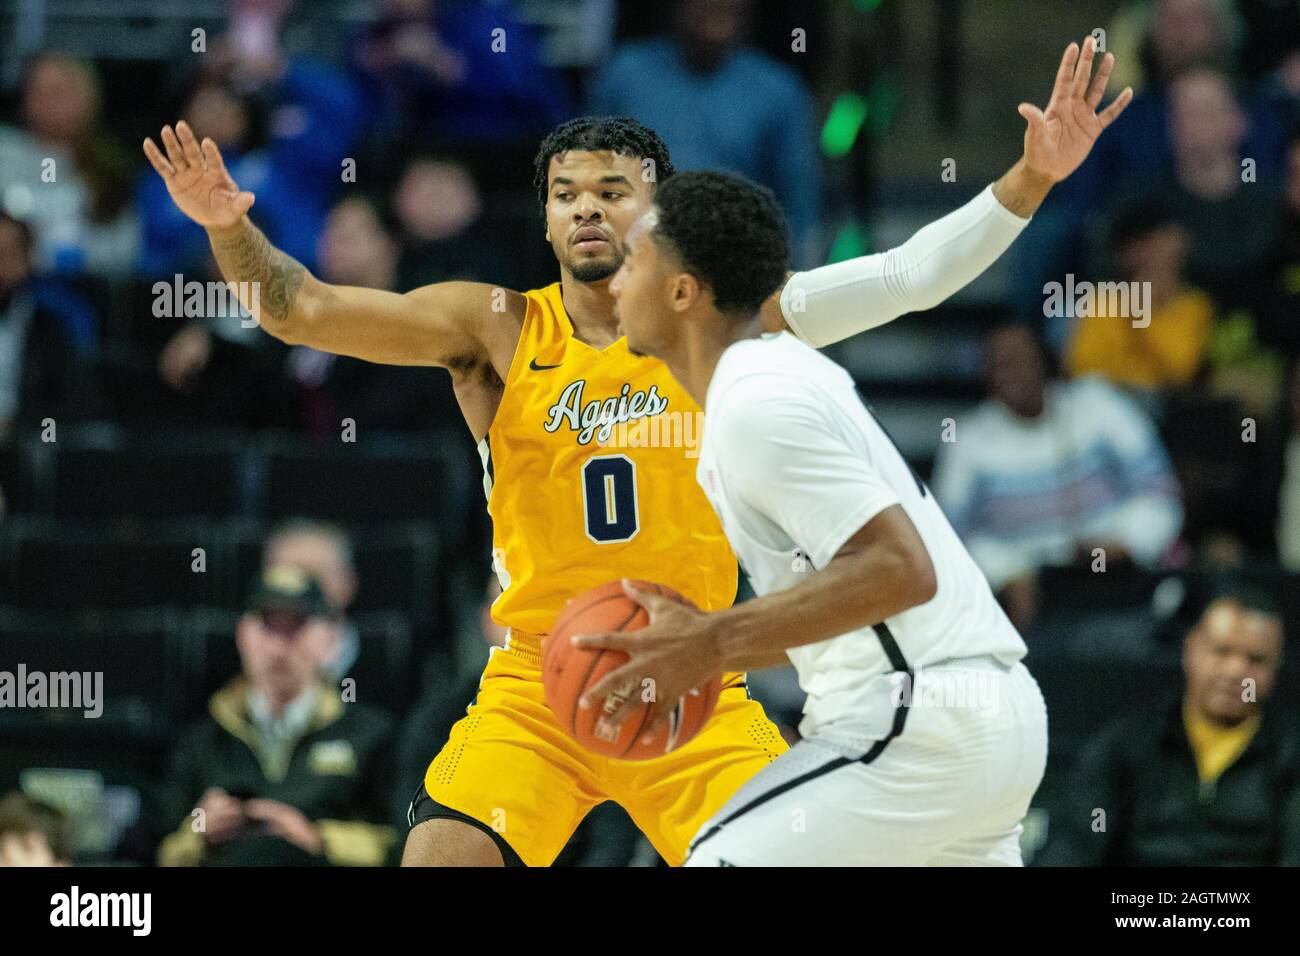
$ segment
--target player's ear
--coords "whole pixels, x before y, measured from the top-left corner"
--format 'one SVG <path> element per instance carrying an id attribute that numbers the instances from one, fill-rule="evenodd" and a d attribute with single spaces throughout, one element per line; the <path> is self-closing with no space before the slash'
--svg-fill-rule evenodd
<path id="1" fill-rule="evenodd" d="M 701 290 L 698 280 L 688 272 L 677 272 L 671 280 L 671 293 L 670 297 L 671 305 L 674 311 L 683 312 L 687 310 L 698 300 Z"/>

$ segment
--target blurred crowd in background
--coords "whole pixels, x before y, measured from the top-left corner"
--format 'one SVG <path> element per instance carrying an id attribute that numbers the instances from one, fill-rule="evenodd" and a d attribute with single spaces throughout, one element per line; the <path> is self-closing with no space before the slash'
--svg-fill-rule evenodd
<path id="1" fill-rule="evenodd" d="M 161 310 L 159 284 L 220 279 L 203 231 L 181 215 L 139 151 L 140 139 L 179 119 L 217 142 L 235 182 L 258 196 L 250 216 L 274 243 L 328 282 L 401 290 L 458 278 L 527 290 L 558 278 L 531 187 L 532 153 L 550 127 L 580 113 L 633 115 L 663 135 L 678 169 L 729 168 L 772 187 L 789 218 L 797 269 L 879 250 L 968 198 L 1019 156 L 1016 102 L 1045 97 L 1061 48 L 1100 27 L 1118 63 L 1109 94 L 1133 85 L 1135 100 L 987 278 L 944 306 L 833 349 L 899 436 L 1025 637 L 1053 713 L 1053 762 L 1025 846 L 1061 863 L 1298 862 L 1300 822 L 1283 834 L 1254 801 L 1262 791 L 1300 820 L 1300 744 L 1287 718 L 1214 701 L 1212 688 L 1263 667 L 1287 693 L 1286 634 L 1300 623 L 1300 174 L 1300 0 L 1141 0 L 1081 3 L 1066 16 L 1050 2 L 835 0 L 804 4 L 733 0 L 638 4 L 599 0 L 228 0 L 153 19 L 105 10 L 89 30 L 55 4 L 8 4 L 0 126 L 0 633 L 33 658 L 75 669 L 88 642 L 114 639 L 159 658 L 149 680 L 177 682 L 164 700 L 147 686 L 121 695 L 135 707 L 91 746 L 31 715 L 1 728 L 0 860 L 383 864 L 400 852 L 406 801 L 474 689 L 487 646 L 503 639 L 485 609 L 493 593 L 476 455 L 442 370 L 377 366 L 275 341 L 227 309 Z M 1170 771 L 1144 780 L 1158 788 L 1187 771 L 1193 808 L 1162 829 L 1101 841 L 1055 842 L 1076 778 L 1142 804 L 1130 816 L 1146 820 L 1167 794 L 1125 789 L 1132 767 L 1159 765 L 1139 744 L 1156 723 L 1142 720 L 1127 738 L 1099 730 L 1108 718 L 1154 698 L 1176 699 Z M 619 810 L 595 812 L 562 861 L 598 865 L 656 860 Z M 1084 283 L 1137 283 L 1145 318 L 1107 302 L 1048 295 Z M 754 679 L 776 720 L 796 724 L 801 700 L 787 673 Z M 997 35 L 1006 89 L 980 76 Z M 1005 137 L 973 119 L 990 104 L 1011 117 Z M 946 156 L 988 175 L 942 177 Z M 334 687 L 353 675 L 358 698 L 339 707 Z M 1236 774 L 1211 813 L 1204 788 Z M 1244 848 L 1225 836 L 1253 828 L 1266 834 Z M 213 565 L 194 585 L 192 548 Z M 110 701 L 119 657 L 104 655 Z M 210 823 L 204 835 L 189 825 L 196 806 Z M 1017 40 L 1016 18 L 1042 21 Z M 82 829 L 69 837 L 52 804 Z"/>

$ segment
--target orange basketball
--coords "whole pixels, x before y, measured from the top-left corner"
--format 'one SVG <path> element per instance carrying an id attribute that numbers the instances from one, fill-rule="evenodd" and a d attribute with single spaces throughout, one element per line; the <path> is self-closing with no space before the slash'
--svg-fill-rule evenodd
<path id="1" fill-rule="evenodd" d="M 625 594 L 618 581 L 596 587 L 570 600 L 557 619 L 543 649 L 543 682 L 546 702 L 563 728 L 588 749 L 607 757 L 628 760 L 643 760 L 661 756 L 685 744 L 705 725 L 715 708 L 721 689 L 721 674 L 679 699 L 664 727 L 647 744 L 640 741 L 650 714 L 650 703 L 642 703 L 615 731 L 605 718 L 629 697 L 646 692 L 641 686 L 627 686 L 583 711 L 577 703 L 585 690 L 629 660 L 624 651 L 574 647 L 569 640 L 573 635 L 643 629 L 648 623 L 647 612 Z M 635 581 L 631 583 L 694 607 L 692 603 L 672 588 L 651 582 Z"/>

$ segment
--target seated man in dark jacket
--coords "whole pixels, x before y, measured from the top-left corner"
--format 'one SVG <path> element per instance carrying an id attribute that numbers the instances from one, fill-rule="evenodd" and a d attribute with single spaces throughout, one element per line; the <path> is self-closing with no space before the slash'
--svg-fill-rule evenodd
<path id="1" fill-rule="evenodd" d="M 344 701 L 338 688 L 321 680 L 321 666 L 334 652 L 340 636 L 337 613 L 328 605 L 318 582 L 296 566 L 276 565 L 265 568 L 236 636 L 244 673 L 211 697 L 208 717 L 183 732 L 171 762 L 167 824 L 180 824 L 163 842 L 158 855 L 160 865 L 379 865 L 387 861 L 397 835 L 386 819 L 391 785 L 390 758 L 392 727 L 388 718 L 360 703 Z"/>
<path id="2" fill-rule="evenodd" d="M 0 441 L 19 424 L 39 426 L 47 419 L 83 418 L 95 411 L 95 390 L 89 357 L 78 349 L 64 322 L 65 313 L 51 307 L 57 283 L 41 285 L 33 274 L 32 259 L 34 242 L 30 226 L 0 210 Z"/>
<path id="3" fill-rule="evenodd" d="M 1085 749 L 1076 768 L 1069 810 L 1050 819 L 1051 835 L 1040 861 L 1047 864 L 1099 866 L 1143 866 L 1300 865 L 1300 732 L 1289 709 L 1268 705 L 1282 656 L 1283 628 L 1279 614 L 1265 596 L 1243 591 L 1214 601 L 1185 639 L 1183 657 L 1186 685 L 1182 698 L 1115 720 Z"/>

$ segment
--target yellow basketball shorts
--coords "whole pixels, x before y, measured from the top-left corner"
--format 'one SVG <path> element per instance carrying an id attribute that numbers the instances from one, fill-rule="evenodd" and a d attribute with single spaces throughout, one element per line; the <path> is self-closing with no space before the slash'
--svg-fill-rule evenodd
<path id="1" fill-rule="evenodd" d="M 528 866 L 548 866 L 565 846 L 586 813 L 608 799 L 621 805 L 663 858 L 673 867 L 683 863 L 690 840 L 739 788 L 788 749 L 785 742 L 758 702 L 750 700 L 741 675 L 724 675 L 724 688 L 711 720 L 696 737 L 672 753 L 647 761 L 616 761 L 587 751 L 563 730 L 544 701 L 539 637 L 513 632 L 508 648 L 494 649 L 482 675 L 476 700 L 452 729 L 447 742 L 426 771 L 424 787 L 433 802 L 491 828 Z"/>

